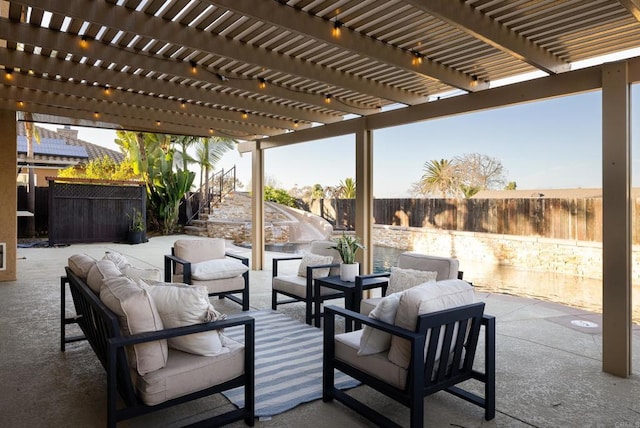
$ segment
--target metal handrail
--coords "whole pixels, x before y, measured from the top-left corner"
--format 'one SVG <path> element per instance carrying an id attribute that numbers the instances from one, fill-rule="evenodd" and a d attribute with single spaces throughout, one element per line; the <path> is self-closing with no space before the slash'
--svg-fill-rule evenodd
<path id="1" fill-rule="evenodd" d="M 205 207 L 209 207 L 212 202 L 222 202 L 225 197 L 236 190 L 236 167 L 235 165 L 225 172 L 224 168 L 217 172 L 215 172 L 206 180 L 204 185 L 196 191 L 192 193 L 184 200 L 188 207 L 192 205 L 192 200 L 196 195 L 201 194 L 205 196 L 199 202 L 197 211 L 189 216 L 187 213 L 187 224 L 191 223 L 194 219 L 198 217 Z"/>

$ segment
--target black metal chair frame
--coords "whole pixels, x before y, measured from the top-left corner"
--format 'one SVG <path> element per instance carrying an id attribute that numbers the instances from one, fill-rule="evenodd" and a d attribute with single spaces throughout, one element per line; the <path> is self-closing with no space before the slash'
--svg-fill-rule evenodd
<path id="1" fill-rule="evenodd" d="M 334 368 L 339 370 L 410 408 L 410 427 L 423 427 L 424 411 L 424 397 L 438 391 L 443 390 L 485 409 L 485 420 L 492 420 L 495 416 L 495 317 L 488 315 L 483 315 L 484 303 L 473 304 L 419 316 L 416 329 L 412 331 L 379 321 L 357 313 L 333 306 L 325 307 L 323 370 L 323 401 L 328 402 L 335 399 L 379 425 L 386 427 L 395 427 L 400 426 L 388 418 L 334 386 Z M 345 317 L 345 321 L 358 322 L 387 332 L 395 336 L 409 340 L 411 344 L 411 357 L 406 388 L 402 390 L 335 358 L 335 316 Z M 451 354 L 453 358 L 451 364 L 438 364 L 436 351 L 442 325 L 444 328 L 442 349 L 450 349 L 456 323 L 460 324 Z M 481 327 L 484 326 L 485 352 L 485 362 L 484 373 L 473 370 L 473 364 Z M 484 383 L 484 397 L 462 389 L 456 385 L 469 379 L 474 379 Z M 425 358 L 424 351 L 428 331 L 431 331 L 427 354 Z M 469 331 L 466 347 L 463 340 L 468 327 Z"/>
<path id="2" fill-rule="evenodd" d="M 305 302 L 305 322 L 311 326 L 314 318 L 313 313 L 313 309 L 315 301 L 313 288 L 314 288 L 313 272 L 315 269 L 339 267 L 339 263 L 332 264 L 325 264 L 321 265 L 307 266 L 306 271 L 306 297 L 301 297 L 294 294 L 272 289 L 272 310 L 277 310 L 278 305 L 300 302 Z M 284 261 L 301 260 L 303 256 L 289 256 L 291 257 L 274 258 L 272 262 L 272 279 L 278 276 L 278 267 L 279 263 Z M 321 301 L 340 298 L 344 298 L 344 292 L 337 291 L 334 293 L 320 296 Z M 289 297 L 289 299 L 283 300 L 278 300 L 278 293 Z"/>
<path id="3" fill-rule="evenodd" d="M 183 269 L 183 282 L 186 284 L 192 284 L 191 262 L 176 256 L 173 246 L 171 250 L 172 255 L 165 255 L 164 264 L 164 276 L 165 282 L 171 282 L 173 277 L 172 273 L 176 271 L 176 266 L 181 265 Z M 209 296 L 218 296 L 220 299 L 227 298 L 241 305 L 244 312 L 250 310 L 249 303 L 249 271 L 242 273 L 244 284 L 244 289 L 234 290 L 222 292 L 215 292 L 209 293 Z M 249 267 L 249 260 L 248 258 L 227 252 L 225 252 L 225 256 L 241 261 L 245 266 Z M 242 293 L 242 299 L 233 294 Z"/>
<path id="4" fill-rule="evenodd" d="M 243 419 L 248 426 L 254 426 L 255 402 L 255 320 L 248 316 L 234 316 L 225 320 L 126 336 L 121 334 L 117 317 L 105 306 L 91 289 L 67 267 L 67 276 L 61 278 L 61 285 L 69 284 L 77 316 L 70 318 L 61 318 L 62 334 L 61 349 L 64 353 L 66 343 L 83 339 L 77 337 L 65 339 L 65 325 L 74 323 L 78 325 L 107 373 L 107 427 L 112 428 L 116 427 L 117 422 L 201 398 L 244 385 L 245 406 L 197 423 L 209 426 L 219 426 Z M 227 328 L 244 324 L 245 349 L 244 358 L 244 374 L 226 382 L 151 406 L 144 404 L 136 394 L 125 353 L 125 347 L 130 345 L 196 333 Z M 118 393 L 125 404 L 118 409 Z"/>

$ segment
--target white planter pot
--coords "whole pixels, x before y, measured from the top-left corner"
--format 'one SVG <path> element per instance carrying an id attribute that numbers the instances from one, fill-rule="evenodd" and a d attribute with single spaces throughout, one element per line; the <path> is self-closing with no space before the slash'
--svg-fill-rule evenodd
<path id="1" fill-rule="evenodd" d="M 342 263 L 340 266 L 340 278 L 342 281 L 353 282 L 355 281 L 355 277 L 359 274 L 359 263 L 348 264 Z"/>

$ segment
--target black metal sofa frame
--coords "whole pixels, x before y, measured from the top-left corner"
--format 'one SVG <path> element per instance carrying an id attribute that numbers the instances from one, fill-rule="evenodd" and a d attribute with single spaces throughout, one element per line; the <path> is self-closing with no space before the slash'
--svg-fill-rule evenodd
<path id="1" fill-rule="evenodd" d="M 254 391 L 255 323 L 253 318 L 246 316 L 235 316 L 224 320 L 127 336 L 122 335 L 117 318 L 100 300 L 98 296 L 66 266 L 66 276 L 61 277 L 61 296 L 62 300 L 61 325 L 61 351 L 64 352 L 66 343 L 87 340 L 107 373 L 107 427 L 114 428 L 117 422 L 201 398 L 244 385 L 245 407 L 214 416 L 198 423 L 208 426 L 220 426 L 242 419 L 250 426 L 254 425 L 255 396 Z M 151 406 L 145 405 L 136 395 L 125 353 L 125 347 L 129 345 L 231 327 L 243 324 L 245 341 L 244 374 L 226 382 Z M 77 316 L 65 318 L 65 284 L 69 285 Z M 78 324 L 85 336 L 65 337 L 65 326 L 69 324 Z M 118 392 L 125 407 L 118 406 Z"/>
<path id="2" fill-rule="evenodd" d="M 387 396 L 410 408 L 410 426 L 414 428 L 423 426 L 424 412 L 424 397 L 439 391 L 443 390 L 485 409 L 485 420 L 492 420 L 495 416 L 495 317 L 483 314 L 484 303 L 473 304 L 419 316 L 415 332 L 373 319 L 355 312 L 332 306 L 326 306 L 325 313 L 323 367 L 323 401 L 329 402 L 335 399 L 382 427 L 398 427 L 398 424 L 334 386 L 334 369 L 338 369 Z M 345 317 L 345 322 L 351 321 L 374 327 L 410 341 L 411 345 L 411 362 L 408 369 L 407 385 L 403 391 L 363 371 L 335 358 L 335 316 Z M 452 342 L 455 323 L 460 323 L 452 353 L 452 364 L 438 364 L 436 352 L 440 336 L 445 337 L 441 349 L 449 349 Z M 484 329 L 484 374 L 473 369 L 473 364 L 482 325 Z M 474 379 L 484 383 L 484 397 L 462 389 L 456 385 L 469 379 Z M 426 358 L 424 352 L 428 330 L 431 330 Z M 468 339 L 466 347 L 464 343 L 465 325 L 469 325 Z"/>
<path id="3" fill-rule="evenodd" d="M 192 284 L 191 262 L 176 256 L 173 246 L 171 249 L 171 255 L 164 255 L 164 277 L 166 282 L 172 282 L 172 272 L 175 272 L 177 265 L 182 265 L 183 271 L 183 282 L 187 284 Z M 209 293 L 209 296 L 218 296 L 221 300 L 225 297 L 241 305 L 243 311 L 248 311 L 250 307 L 249 302 L 249 271 L 242 273 L 244 281 L 244 289 L 242 290 L 219 292 L 221 293 Z M 236 254 L 225 252 L 225 256 L 241 261 L 245 266 L 249 267 L 249 259 L 245 257 Z M 242 293 L 241 299 L 232 294 Z"/>

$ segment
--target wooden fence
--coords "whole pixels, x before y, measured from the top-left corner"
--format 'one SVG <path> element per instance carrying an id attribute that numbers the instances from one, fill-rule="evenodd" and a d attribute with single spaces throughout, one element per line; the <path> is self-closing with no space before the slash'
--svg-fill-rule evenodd
<path id="1" fill-rule="evenodd" d="M 134 209 L 139 210 L 146 219 L 146 191 L 144 185 L 140 183 L 128 183 L 120 182 L 108 184 L 92 182 L 88 180 L 74 180 L 66 179 L 60 182 L 51 180 L 49 184 L 48 228 L 49 240 L 49 245 L 94 242 L 124 242 Z"/>
<path id="2" fill-rule="evenodd" d="M 518 199 L 375 199 L 373 205 L 374 220 L 376 224 L 432 228 L 448 230 L 531 236 L 538 236 L 548 238 L 602 242 L 602 198 L 520 198 Z M 333 199 L 311 201 L 310 207 L 312 212 L 325 218 L 338 229 L 352 229 L 355 222 L 355 200 Z M 640 223 L 633 216 L 633 244 L 640 244 Z M 640 200 L 632 199 L 633 213 L 637 212 Z"/>

